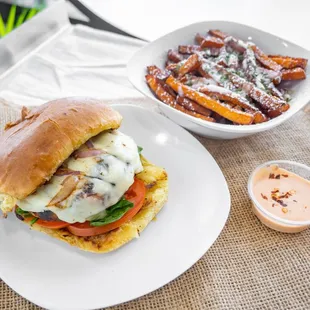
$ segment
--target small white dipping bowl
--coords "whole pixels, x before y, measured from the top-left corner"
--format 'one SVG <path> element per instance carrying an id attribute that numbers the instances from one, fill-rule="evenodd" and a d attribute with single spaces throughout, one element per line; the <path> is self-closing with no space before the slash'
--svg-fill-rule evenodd
<path id="1" fill-rule="evenodd" d="M 252 201 L 252 210 L 253 212 L 263 224 L 270 228 L 281 232 L 288 233 L 295 233 L 300 232 L 310 227 L 310 221 L 296 221 L 284 219 L 273 214 L 267 211 L 258 201 L 255 196 L 253 192 L 253 182 L 257 173 L 263 168 L 269 167 L 275 165 L 288 171 L 298 175 L 303 178 L 309 180 L 310 178 L 310 167 L 303 164 L 291 161 L 283 160 L 276 161 L 270 161 L 263 164 L 257 167 L 252 173 L 249 178 L 248 183 L 248 194 Z"/>

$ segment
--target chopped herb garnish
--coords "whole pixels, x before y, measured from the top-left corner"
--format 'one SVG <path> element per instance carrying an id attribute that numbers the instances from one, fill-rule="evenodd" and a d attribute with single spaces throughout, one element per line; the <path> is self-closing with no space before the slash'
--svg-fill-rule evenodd
<path id="1" fill-rule="evenodd" d="M 224 82 L 228 80 L 228 77 L 224 75 L 222 75 L 220 79 L 220 82 Z"/>
<path id="2" fill-rule="evenodd" d="M 138 146 L 138 153 L 141 154 L 141 153 L 143 150 L 144 149 L 140 146 Z"/>

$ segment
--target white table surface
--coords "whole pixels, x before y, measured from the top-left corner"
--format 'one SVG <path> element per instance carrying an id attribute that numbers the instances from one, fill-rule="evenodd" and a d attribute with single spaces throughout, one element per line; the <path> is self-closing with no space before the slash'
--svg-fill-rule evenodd
<path id="1" fill-rule="evenodd" d="M 239 0 L 218 0 L 214 1 L 206 0 L 192 0 L 188 1 L 180 0 L 158 0 L 154 1 L 140 0 L 132 0 L 128 1 L 120 0 L 79 0 L 86 6 L 101 18 L 109 22 L 115 26 L 133 35 L 146 40 L 151 41 L 169 32 L 193 22 L 211 20 L 225 20 L 244 23 L 271 33 L 300 45 L 310 50 L 310 37 L 309 33 L 310 25 L 310 0 L 259 0 L 255 1 Z"/>

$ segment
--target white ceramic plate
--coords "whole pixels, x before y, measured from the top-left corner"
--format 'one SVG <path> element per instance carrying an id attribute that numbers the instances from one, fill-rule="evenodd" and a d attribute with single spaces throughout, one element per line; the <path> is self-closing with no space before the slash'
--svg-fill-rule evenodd
<path id="1" fill-rule="evenodd" d="M 284 122 L 305 106 L 310 100 L 310 87 L 309 64 L 307 70 L 307 79 L 302 81 L 292 82 L 290 86 L 293 92 L 293 98 L 291 102 L 291 108 L 279 117 L 265 123 L 252 125 L 242 126 L 227 125 L 208 122 L 188 115 L 173 108 L 156 99 L 145 82 L 146 66 L 155 64 L 161 68 L 164 68 L 167 52 L 171 48 L 177 48 L 179 45 L 194 44 L 194 39 L 196 32 L 205 33 L 210 29 L 219 29 L 243 40 L 251 40 L 255 43 L 268 54 L 279 54 L 310 59 L 310 51 L 278 37 L 260 30 L 244 25 L 236 23 L 223 21 L 208 21 L 189 25 L 168 34 L 147 45 L 137 52 L 128 63 L 128 75 L 131 82 L 139 91 L 157 103 L 162 112 L 175 122 L 188 129 L 201 135 L 221 139 L 227 139 L 238 138 L 249 135 L 268 130 L 277 126 Z"/>
<path id="2" fill-rule="evenodd" d="M 67 310 L 91 309 L 105 307 L 133 299 L 159 288 L 180 275 L 193 265 L 209 248 L 219 235 L 227 219 L 230 208 L 230 196 L 224 176 L 215 161 L 202 145 L 187 132 L 164 117 L 144 109 L 127 105 L 114 106 L 124 117 L 121 130 L 134 138 L 138 145 L 144 146 L 143 154 L 151 161 L 166 168 L 169 176 L 169 201 L 158 215 L 157 220 L 151 223 L 141 235 L 141 237 L 112 253 L 101 255 L 83 252 L 39 232 L 32 231 L 12 215 L 7 219 L 0 219 L 0 277 L 13 289 L 21 295 L 36 304 L 48 309 Z"/>

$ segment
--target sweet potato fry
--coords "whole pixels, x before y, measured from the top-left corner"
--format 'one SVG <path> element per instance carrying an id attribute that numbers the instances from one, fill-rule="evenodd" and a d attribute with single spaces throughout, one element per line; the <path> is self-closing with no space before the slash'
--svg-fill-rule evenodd
<path id="1" fill-rule="evenodd" d="M 289 105 L 285 101 L 273 96 L 269 95 L 265 92 L 257 87 L 252 83 L 242 78 L 235 74 L 229 72 L 223 67 L 212 62 L 208 60 L 203 60 L 202 65 L 203 69 L 209 73 L 219 84 L 229 89 L 234 91 L 229 83 L 232 83 L 234 87 L 240 89 L 253 99 L 259 103 L 263 110 L 268 112 L 267 115 L 269 116 L 275 114 L 274 110 L 277 110 L 280 114 L 288 109 Z M 229 82 L 227 84 L 227 78 Z"/>
<path id="2" fill-rule="evenodd" d="M 161 80 L 165 80 L 171 73 L 170 71 L 166 70 L 162 70 L 156 66 L 154 65 L 150 66 L 148 66 L 147 69 L 148 74 L 153 75 L 159 79 Z"/>
<path id="3" fill-rule="evenodd" d="M 176 99 L 177 103 L 179 104 L 188 110 L 207 116 L 210 116 L 212 112 L 208 109 L 187 98 L 178 95 Z"/>
<path id="4" fill-rule="evenodd" d="M 250 124 L 254 121 L 254 116 L 248 113 L 243 112 L 239 111 L 233 109 L 229 106 L 211 98 L 179 82 L 171 75 L 165 82 L 175 91 L 179 93 L 179 95 L 183 95 L 188 98 L 209 109 L 215 112 L 229 120 L 230 120 L 239 124 Z"/>
<path id="5" fill-rule="evenodd" d="M 217 37 L 223 40 L 227 37 L 229 36 L 229 35 L 219 30 L 209 30 L 208 33 L 213 36 Z"/>
<path id="6" fill-rule="evenodd" d="M 224 44 L 223 40 L 220 39 L 215 37 L 209 36 L 205 38 L 201 45 L 202 48 L 220 48 L 224 46 Z"/>
<path id="7" fill-rule="evenodd" d="M 264 68 L 262 68 L 261 66 L 260 71 L 271 79 L 275 85 L 278 85 L 281 81 L 282 77 L 281 76 L 281 72 L 277 71 L 275 71 Z"/>
<path id="8" fill-rule="evenodd" d="M 308 61 L 308 59 L 302 58 L 298 58 L 286 56 L 276 55 L 268 55 L 268 57 L 281 66 L 286 69 L 293 69 L 297 67 L 299 67 L 305 69 L 307 65 Z"/>
<path id="9" fill-rule="evenodd" d="M 213 85 L 207 85 L 205 86 L 199 87 L 197 90 L 215 99 L 229 102 L 233 104 L 234 105 L 239 106 L 250 111 L 254 112 L 259 111 L 256 107 L 252 106 L 247 99 L 237 94 L 222 87 Z"/>
<path id="10" fill-rule="evenodd" d="M 277 75 L 281 82 L 281 75 L 280 71 L 275 71 L 264 68 L 259 67 L 255 59 L 254 51 L 251 49 L 246 49 L 243 55 L 244 57 L 242 64 L 245 75 L 248 81 L 252 82 L 254 84 L 259 88 L 279 98 L 283 99 L 283 95 L 275 86 L 271 77 L 271 72 L 274 72 L 273 79 Z"/>
<path id="11" fill-rule="evenodd" d="M 220 52 L 220 48 L 206 48 L 208 49 L 203 49 L 203 53 L 204 57 L 209 58 L 207 57 L 213 56 L 211 57 L 215 57 L 219 56 Z"/>
<path id="12" fill-rule="evenodd" d="M 269 120 L 267 116 L 260 111 L 255 112 L 245 109 L 244 111 L 248 113 L 253 114 L 254 118 L 254 121 L 252 121 L 256 124 L 266 122 L 268 120 Z M 239 105 L 234 106 L 232 105 L 234 109 L 241 111 L 242 111 L 242 107 L 238 106 Z"/>
<path id="13" fill-rule="evenodd" d="M 200 75 L 205 78 L 209 78 L 208 79 L 212 77 L 206 72 L 202 69 L 201 65 L 200 65 L 197 70 Z"/>
<path id="14" fill-rule="evenodd" d="M 227 53 L 225 46 L 224 48 L 223 46 L 220 50 L 219 56 L 215 62 L 220 65 L 222 66 L 231 68 L 236 69 L 239 67 L 239 63 L 238 56 L 235 54 L 231 53 Z"/>
<path id="15" fill-rule="evenodd" d="M 192 87 L 192 88 L 196 89 L 203 86 L 212 84 L 214 85 L 217 83 L 211 78 L 199 77 L 195 75 L 186 75 L 186 76 L 181 78 L 180 81 L 182 83 Z"/>
<path id="16" fill-rule="evenodd" d="M 205 38 L 202 36 L 202 34 L 201 36 L 198 32 L 195 37 L 195 40 L 200 46 Z"/>
<path id="17" fill-rule="evenodd" d="M 249 101 L 245 98 L 222 87 L 211 85 L 206 85 L 208 86 L 203 86 L 199 88 L 198 87 L 198 91 L 203 93 L 211 97 L 212 98 L 220 100 L 225 101 L 230 104 L 236 109 L 240 110 L 244 109 L 247 113 L 253 114 L 254 118 L 254 123 L 261 123 L 267 121 L 267 117 L 257 108 L 255 106 L 251 105 Z"/>
<path id="18" fill-rule="evenodd" d="M 187 114 L 207 121 L 214 122 L 216 121 L 211 117 L 200 114 L 196 112 L 185 109 L 184 107 L 177 103 L 174 97 L 166 91 L 162 84 L 157 80 L 155 76 L 151 75 L 146 75 L 146 80 L 150 88 L 156 96 L 159 99 L 163 102 L 172 107 L 182 112 Z"/>
<path id="19" fill-rule="evenodd" d="M 161 74 L 161 72 L 162 70 L 155 65 L 150 65 L 152 66 L 147 66 L 147 70 L 148 74 L 157 76 L 157 75 Z"/>
<path id="20" fill-rule="evenodd" d="M 196 52 L 196 51 L 200 51 L 203 49 L 198 45 L 180 45 L 178 48 L 178 52 L 181 54 L 192 54 Z"/>
<path id="21" fill-rule="evenodd" d="M 215 81 L 220 85 L 227 89 L 232 91 L 236 90 L 236 88 L 233 83 L 229 80 L 228 76 L 228 72 L 224 67 L 217 64 L 211 61 L 207 60 L 201 60 L 201 66 L 202 70 L 206 72 Z"/>
<path id="22" fill-rule="evenodd" d="M 188 73 L 193 71 L 197 69 L 198 68 L 200 64 L 199 62 L 199 58 L 197 54 L 192 54 L 180 67 L 178 71 L 179 78 L 180 77 L 181 77 Z"/>
<path id="23" fill-rule="evenodd" d="M 175 71 L 177 69 L 178 65 L 179 64 L 173 63 L 167 63 L 166 68 L 164 69 L 171 71 Z"/>
<path id="24" fill-rule="evenodd" d="M 188 84 L 190 86 L 193 84 L 191 83 L 195 83 L 204 78 L 200 77 L 199 77 L 190 73 L 188 74 L 187 74 L 181 78 L 180 77 L 179 81 L 184 84 Z"/>
<path id="25" fill-rule="evenodd" d="M 269 117 L 274 117 L 279 115 L 283 112 L 287 111 L 289 109 L 289 105 L 284 101 L 277 98 L 269 95 L 265 92 L 257 87 L 252 83 L 245 80 L 237 75 L 233 74 L 229 74 L 229 78 L 232 83 L 237 87 L 242 89 L 253 99 L 258 102 L 263 111 L 265 111 Z"/>
<path id="26" fill-rule="evenodd" d="M 224 41 L 219 38 L 210 36 L 206 37 L 204 37 L 199 34 L 197 34 L 195 38 L 197 42 L 198 43 L 199 43 L 201 48 L 220 48 L 224 46 Z"/>
<path id="27" fill-rule="evenodd" d="M 269 119 L 265 114 L 260 111 L 256 111 L 258 112 L 255 112 L 254 117 L 254 123 L 256 124 L 265 122 L 269 120 Z M 244 111 L 248 112 L 247 110 Z"/>
<path id="28" fill-rule="evenodd" d="M 175 108 L 180 111 L 184 113 L 192 116 L 198 118 L 203 119 L 203 120 L 211 122 L 215 122 L 215 119 L 212 117 L 203 115 L 193 111 L 188 110 L 180 105 L 178 103 Z"/>
<path id="29" fill-rule="evenodd" d="M 169 105 L 172 106 L 176 105 L 176 102 L 174 97 L 165 90 L 161 83 L 157 80 L 155 76 L 153 75 L 148 74 L 145 78 L 150 88 L 160 100 Z"/>
<path id="30" fill-rule="evenodd" d="M 235 38 L 231 36 L 227 37 L 224 41 L 226 45 L 230 47 L 235 51 L 242 54 L 243 53 L 244 53 L 247 47 L 247 44 L 241 40 Z"/>
<path id="31" fill-rule="evenodd" d="M 280 90 L 276 88 L 276 87 L 273 82 L 270 82 L 268 86 L 267 87 L 267 88 L 272 96 L 274 96 L 282 100 L 284 100 L 284 97 Z"/>
<path id="32" fill-rule="evenodd" d="M 165 81 L 167 78 L 171 73 L 171 72 L 166 70 L 162 70 L 156 66 L 154 65 L 152 66 L 148 66 L 147 68 L 148 74 L 155 76 L 156 79 L 161 83 L 163 87 L 169 94 L 175 98 L 176 98 L 176 95 L 172 89 L 166 84 L 165 85 Z"/>
<path id="33" fill-rule="evenodd" d="M 168 52 L 168 59 L 173 62 L 177 63 L 183 60 L 183 56 L 177 52 L 171 49 Z"/>
<path id="34" fill-rule="evenodd" d="M 281 71 L 282 75 L 282 80 L 299 80 L 306 79 L 306 75 L 305 71 L 301 68 L 297 67 L 298 68 L 290 69 L 284 69 Z"/>
<path id="35" fill-rule="evenodd" d="M 251 47 L 254 52 L 256 58 L 262 65 L 268 69 L 275 71 L 279 71 L 283 68 L 273 60 L 270 58 L 261 50 L 255 45 L 251 45 Z"/>
<path id="36" fill-rule="evenodd" d="M 227 120 L 223 117 L 217 113 L 215 111 L 214 113 L 213 111 L 212 116 L 215 120 L 217 123 L 226 123 Z"/>

